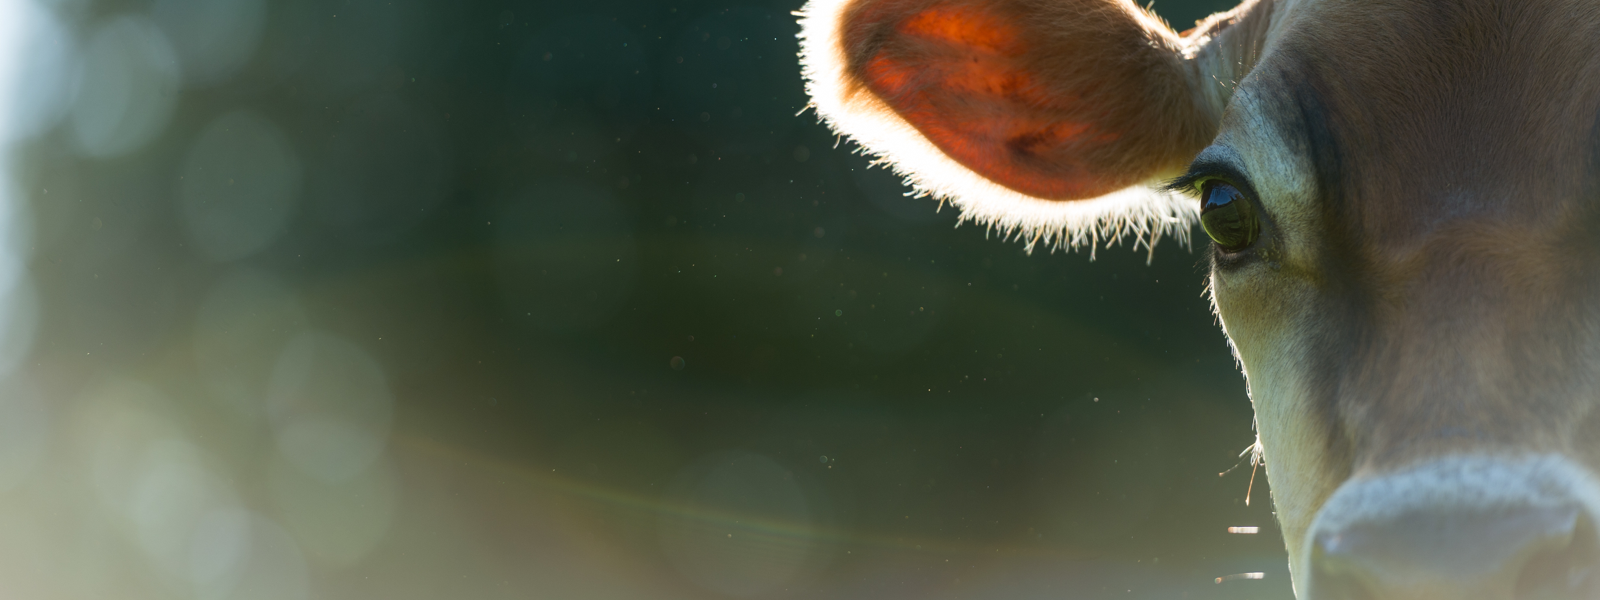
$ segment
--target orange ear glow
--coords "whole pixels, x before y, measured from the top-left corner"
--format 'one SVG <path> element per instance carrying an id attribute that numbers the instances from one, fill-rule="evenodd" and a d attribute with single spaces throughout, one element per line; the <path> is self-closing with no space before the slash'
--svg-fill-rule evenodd
<path id="1" fill-rule="evenodd" d="M 878 37 L 865 43 L 875 48 L 858 63 L 857 71 L 865 86 L 951 158 L 991 180 L 1033 197 L 1062 200 L 1095 198 L 1135 184 L 1143 174 L 1097 168 L 1091 160 L 1122 135 L 1107 122 L 1093 122 L 1094 115 L 1117 112 L 1087 105 L 1081 95 L 1052 89 L 1032 68 L 1041 61 L 1029 59 L 1033 48 L 1024 29 L 991 7 L 939 3 L 909 14 L 901 12 L 897 24 L 884 22 L 905 5 L 886 1 L 867 11 L 858 22 L 878 25 L 857 32 Z"/>

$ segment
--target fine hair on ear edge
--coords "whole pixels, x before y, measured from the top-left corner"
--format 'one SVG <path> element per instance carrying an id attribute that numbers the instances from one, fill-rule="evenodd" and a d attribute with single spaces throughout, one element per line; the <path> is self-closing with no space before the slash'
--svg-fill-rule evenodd
<path id="1" fill-rule="evenodd" d="M 1089 247 L 1091 254 L 1103 242 L 1107 247 L 1132 235 L 1134 247 L 1151 250 L 1162 237 L 1172 237 L 1188 247 L 1190 229 L 1198 219 L 1199 205 L 1193 199 L 1159 188 L 1164 181 L 1155 180 L 1091 199 L 1064 201 L 1042 199 L 1019 192 L 978 175 L 943 152 L 880 99 L 861 86 L 851 84 L 845 53 L 840 43 L 840 20 L 851 0 L 810 0 L 796 15 L 800 18 L 800 60 L 810 107 L 833 130 L 854 140 L 865 154 L 905 179 L 916 197 L 930 197 L 954 205 L 960 212 L 958 224 L 971 221 L 1004 238 L 1022 241 L 1029 254 L 1041 244 L 1050 249 Z"/>

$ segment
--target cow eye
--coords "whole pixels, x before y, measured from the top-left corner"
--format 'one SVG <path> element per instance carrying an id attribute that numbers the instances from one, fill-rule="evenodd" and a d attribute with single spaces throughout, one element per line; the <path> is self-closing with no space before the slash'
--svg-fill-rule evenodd
<path id="1" fill-rule="evenodd" d="M 1260 232 L 1260 226 L 1253 207 L 1243 193 L 1232 185 L 1219 180 L 1210 180 L 1202 186 L 1202 202 L 1201 223 L 1208 236 L 1224 251 L 1237 252 L 1245 249 L 1255 242 Z"/>

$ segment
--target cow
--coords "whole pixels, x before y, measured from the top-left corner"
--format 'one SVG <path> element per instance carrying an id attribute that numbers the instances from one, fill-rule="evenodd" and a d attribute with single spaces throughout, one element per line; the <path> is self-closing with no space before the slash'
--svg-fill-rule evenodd
<path id="1" fill-rule="evenodd" d="M 1314 600 L 1600 598 L 1600 410 L 1600 3 L 1563 0 L 1250 0 L 1181 34 L 1128 0 L 812 0 L 801 10 L 801 59 L 811 106 L 823 122 L 902 175 L 917 191 L 959 208 L 962 219 L 1024 241 L 1028 249 L 1098 247 L 1127 236 L 1141 249 L 1199 226 L 1207 235 L 1210 300 L 1245 378 L 1296 596 Z"/>

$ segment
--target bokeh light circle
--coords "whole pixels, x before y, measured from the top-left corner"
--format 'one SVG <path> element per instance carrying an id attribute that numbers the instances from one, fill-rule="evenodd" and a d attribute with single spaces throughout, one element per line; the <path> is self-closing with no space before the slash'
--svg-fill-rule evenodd
<path id="1" fill-rule="evenodd" d="M 281 234 L 294 211 L 301 185 L 301 165 L 289 141 L 270 120 L 252 111 L 235 111 L 216 118 L 203 130 L 192 144 L 180 172 L 178 191 L 187 232 L 202 255 L 217 261 L 235 260 L 255 254 L 271 243 Z"/>
<path id="2" fill-rule="evenodd" d="M 270 377 L 267 398 L 267 414 L 273 426 L 279 452 L 299 470 L 324 482 L 342 482 L 357 476 L 380 456 L 386 444 L 392 418 L 393 400 L 382 368 L 366 351 L 344 339 L 325 333 L 306 330 L 292 339 L 281 352 Z"/>
<path id="3" fill-rule="evenodd" d="M 283 461 L 274 461 L 268 469 L 268 486 L 275 503 L 281 511 L 283 522 L 309 558 L 315 562 L 335 567 L 347 567 L 357 563 L 383 539 L 395 515 L 398 497 L 398 487 L 393 468 L 386 460 L 380 459 L 348 479 L 332 482 L 311 476 Z"/>
<path id="4" fill-rule="evenodd" d="M 115 157 L 140 148 L 158 136 L 166 127 L 176 103 L 181 74 L 177 57 L 165 36 L 152 22 L 140 17 L 124 16 L 113 19 L 97 28 L 87 41 L 76 98 L 70 121 L 77 148 L 86 156 L 101 158 Z"/>
<path id="5" fill-rule="evenodd" d="M 211 394 L 232 413 L 247 420 L 253 420 L 262 415 L 269 377 L 281 350 L 306 324 L 307 318 L 300 303 L 292 290 L 276 278 L 262 272 L 241 269 L 229 272 L 212 285 L 196 312 L 193 337 L 193 354 L 199 377 Z"/>
<path id="6" fill-rule="evenodd" d="M 35 472 L 46 457 L 51 436 L 53 420 L 48 407 L 38 387 L 23 377 L 13 377 L 0 381 L 0 493 L 16 488 Z"/>
<path id="7" fill-rule="evenodd" d="M 35 2 L 25 1 L 0 2 L 0 60 L 0 98 L 4 99 L 0 113 L 0 145 L 29 138 L 51 129 L 65 113 L 77 59 L 76 42 L 53 12 Z"/>
<path id="8" fill-rule="evenodd" d="M 258 46 L 262 33 L 266 9 L 264 0 L 157 0 L 152 8 L 153 18 L 170 40 L 182 65 L 184 82 L 188 86 L 206 86 L 224 81 L 250 59 Z"/>

